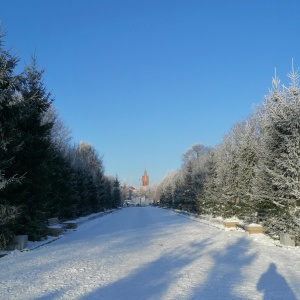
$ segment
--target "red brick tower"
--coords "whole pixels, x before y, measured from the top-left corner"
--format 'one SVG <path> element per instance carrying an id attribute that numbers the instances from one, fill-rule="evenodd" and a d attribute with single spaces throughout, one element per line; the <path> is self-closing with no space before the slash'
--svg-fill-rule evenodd
<path id="1" fill-rule="evenodd" d="M 148 177 L 147 172 L 145 169 L 144 174 L 142 177 L 142 187 L 148 187 L 149 185 L 149 175 Z"/>

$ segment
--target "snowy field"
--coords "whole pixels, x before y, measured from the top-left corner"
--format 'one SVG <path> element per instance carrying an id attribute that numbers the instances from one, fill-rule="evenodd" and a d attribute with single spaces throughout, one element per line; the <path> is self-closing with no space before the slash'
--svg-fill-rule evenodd
<path id="1" fill-rule="evenodd" d="M 30 251 L 25 252 L 15 251 L 0 259 L 0 299 L 37 299 L 41 300 L 52 299 L 110 299 L 114 300 L 179 299 L 287 299 L 300 299 L 300 253 L 299 248 L 280 247 L 262 235 L 248 235 L 244 232 L 235 230 L 231 231 L 209 225 L 202 222 L 170 211 L 152 207 L 130 207 L 81 224 L 76 231 L 67 232 L 59 239 Z"/>

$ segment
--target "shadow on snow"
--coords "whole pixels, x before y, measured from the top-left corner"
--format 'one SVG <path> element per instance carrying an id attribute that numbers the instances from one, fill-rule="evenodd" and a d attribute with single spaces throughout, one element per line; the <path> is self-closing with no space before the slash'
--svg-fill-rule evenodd
<path id="1" fill-rule="evenodd" d="M 271 263 L 269 266 L 268 270 L 263 274 L 257 284 L 257 290 L 264 293 L 264 300 L 270 299 L 287 300 L 295 300 L 297 299 L 291 288 L 289 286 L 284 277 L 277 272 L 277 268 L 275 264 Z"/>
<path id="2" fill-rule="evenodd" d="M 201 256 L 204 249 L 209 242 L 207 239 L 197 244 L 192 243 L 190 248 L 186 252 L 184 248 L 176 248 L 169 251 L 164 254 L 156 260 L 149 263 L 133 272 L 126 277 L 101 288 L 81 298 L 85 300 L 96 299 L 122 299 L 126 300 L 155 299 L 164 299 L 164 295 L 171 285 L 180 279 L 180 271 L 185 267 Z"/>
<path id="3" fill-rule="evenodd" d="M 166 253 L 154 261 L 137 270 L 126 277 L 100 288 L 81 298 L 85 300 L 96 299 L 122 299 L 126 300 L 151 299 L 164 299 L 165 293 L 172 289 L 172 285 L 176 284 L 180 281 L 182 274 L 182 270 L 204 255 L 212 258 L 213 264 L 210 270 L 205 276 L 204 282 L 196 284 L 196 287 L 192 287 L 185 295 L 185 290 L 183 299 L 227 299 L 234 300 L 243 298 L 238 296 L 234 292 L 234 288 L 238 285 L 243 284 L 243 277 L 241 272 L 244 267 L 251 264 L 256 257 L 256 254 L 246 254 L 249 247 L 249 243 L 247 239 L 241 238 L 235 243 L 229 246 L 221 252 L 217 250 L 208 254 L 204 253 L 206 248 L 211 242 L 207 239 L 198 243 L 191 243 L 187 249 L 190 250 L 180 249 L 174 249 Z"/>
<path id="4" fill-rule="evenodd" d="M 248 252 L 251 246 L 249 240 L 242 237 L 232 244 L 220 249 L 216 243 L 216 239 L 208 238 L 198 242 L 192 242 L 185 244 L 179 244 L 175 247 L 162 249 L 161 255 L 152 261 L 136 269 L 126 276 L 104 286 L 99 287 L 78 298 L 83 300 L 98 299 L 109 300 L 113 299 L 134 300 L 167 299 L 187 299 L 191 300 L 204 299 L 227 299 L 234 300 L 243 299 L 242 295 L 236 293 L 236 288 L 246 287 L 247 282 L 242 272 L 243 268 L 251 265 L 255 260 L 258 254 Z M 139 255 L 143 255 L 143 249 L 157 241 L 157 237 L 166 237 L 175 230 L 191 221 L 187 219 L 177 218 L 169 213 L 163 212 L 153 219 L 150 211 L 145 210 L 143 214 L 138 214 L 138 210 L 130 210 L 125 213 L 129 217 L 121 224 L 110 222 L 110 217 L 93 224 L 88 224 L 86 230 L 99 225 L 96 236 L 94 230 L 79 232 L 72 241 L 74 248 L 73 258 L 80 255 L 81 251 L 79 246 L 84 243 L 89 243 L 90 255 L 104 259 L 109 252 L 102 243 L 106 238 L 115 242 L 114 247 L 119 250 L 116 254 L 121 255 L 123 251 L 129 251 L 136 248 L 141 250 Z M 258 292 L 263 293 L 263 299 L 285 299 L 294 300 L 296 297 L 284 278 L 277 272 L 275 263 L 271 263 L 268 270 L 259 278 L 256 288 Z M 57 257 L 65 249 L 65 244 L 56 243 L 55 263 L 63 268 L 72 263 L 66 256 L 62 256 L 62 262 L 58 261 Z M 35 299 L 54 299 L 64 295 L 68 289 L 62 288 Z M 172 290 L 173 286 L 177 286 L 177 294 L 173 295 Z M 135 224 L 128 222 L 129 218 L 135 218 Z M 99 248 L 97 244 L 102 244 L 103 248 Z M 146 229 L 146 237 L 142 230 Z M 251 294 L 246 296 L 251 299 Z M 164 244 L 156 246 L 164 247 Z M 47 263 L 51 264 L 51 258 Z"/>
<path id="5" fill-rule="evenodd" d="M 229 245 L 224 251 L 216 250 L 211 255 L 213 259 L 214 263 L 206 280 L 205 284 L 194 289 L 193 296 L 189 298 L 193 300 L 200 299 L 229 299 L 231 300 L 242 299 L 244 298 L 235 294 L 234 288 L 242 284 L 244 280 L 242 273 L 242 269 L 246 266 L 251 264 L 255 259 L 257 255 L 255 254 L 247 254 L 249 247 L 249 241 L 244 238 L 240 238 L 236 243 Z"/>

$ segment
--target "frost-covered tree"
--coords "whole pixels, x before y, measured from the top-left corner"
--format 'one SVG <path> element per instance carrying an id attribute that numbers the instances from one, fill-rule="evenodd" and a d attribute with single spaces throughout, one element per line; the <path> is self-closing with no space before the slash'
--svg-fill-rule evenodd
<path id="1" fill-rule="evenodd" d="M 71 139 L 69 130 L 64 124 L 52 105 L 52 97 L 43 83 L 43 76 L 44 70 L 39 70 L 35 56 L 31 62 L 19 76 L 14 74 L 18 59 L 3 48 L 3 35 L 1 31 L 0 36 L 0 227 L 0 246 L 7 242 L 12 234 L 28 234 L 30 239 L 37 239 L 47 235 L 45 219 L 56 215 L 61 219 L 71 218 L 113 207 L 112 194 L 112 183 L 104 174 L 103 162 L 93 147 L 86 143 L 81 143 L 76 147 L 70 145 Z M 16 216 L 15 211 L 18 211 L 18 220 Z M 115 201 L 118 205 L 120 201 Z"/>
<path id="2" fill-rule="evenodd" d="M 265 216 L 264 222 L 265 232 L 273 236 L 281 232 L 291 233 L 296 238 L 296 243 L 300 244 L 300 130 L 300 91 L 298 83 L 299 76 L 293 67 L 288 76 L 290 80 L 288 87 L 280 85 L 280 81 L 275 74 L 272 83 L 272 89 L 260 108 L 248 119 L 234 126 L 219 145 L 204 154 L 199 145 L 194 146 L 183 155 L 183 164 L 177 172 L 176 179 L 170 176 L 163 179 L 158 185 L 156 194 L 159 195 L 161 204 L 174 207 L 176 203 L 188 210 L 187 205 L 192 197 L 189 191 L 193 191 L 197 198 L 197 213 L 202 214 L 220 215 L 224 217 L 230 217 L 235 215 L 242 218 L 250 215 Z"/>
<path id="3" fill-rule="evenodd" d="M 192 162 L 188 162 L 185 169 L 183 186 L 182 187 L 183 190 L 181 195 L 181 199 L 183 210 L 195 212 L 196 208 L 196 194 L 195 185 L 193 181 L 193 173 Z"/>
<path id="4" fill-rule="evenodd" d="M 49 196 L 51 200 L 48 206 L 48 210 L 49 216 L 57 216 L 61 219 L 72 218 L 76 215 L 76 210 L 74 204 L 73 190 L 72 181 L 72 163 L 69 155 L 71 151 L 71 131 L 63 122 L 56 109 L 51 105 L 43 115 L 42 124 L 53 124 L 50 131 L 51 151 L 52 160 L 48 163 L 50 171 L 51 190 Z"/>
<path id="5" fill-rule="evenodd" d="M 104 182 L 103 180 L 104 172 L 103 162 L 101 158 L 93 147 L 87 143 L 83 142 L 80 142 L 78 149 L 79 152 L 84 161 L 85 166 L 87 167 L 88 175 L 86 179 L 87 183 L 89 207 L 95 212 L 99 210 L 104 208 L 102 191 Z"/>
<path id="6" fill-rule="evenodd" d="M 182 186 L 181 176 L 180 172 L 176 171 L 172 171 L 167 174 L 161 181 L 156 188 L 156 197 L 159 199 L 155 199 L 160 202 L 160 206 L 177 208 L 181 209 L 182 207 L 181 192 L 181 184 Z"/>
<path id="7" fill-rule="evenodd" d="M 255 213 L 255 209 L 251 202 L 253 194 L 252 188 L 253 186 L 254 171 L 256 162 L 256 158 L 255 123 L 250 117 L 249 119 L 243 122 L 236 124 L 224 138 L 222 142 L 212 153 L 208 162 L 208 169 L 206 176 L 204 187 L 204 197 L 205 203 L 213 213 L 226 217 L 237 216 L 242 217 L 246 215 Z"/>
<path id="8" fill-rule="evenodd" d="M 238 196 L 236 204 L 238 206 L 237 213 L 238 217 L 243 217 L 247 215 L 252 215 L 257 213 L 257 209 L 253 200 L 254 197 L 253 192 L 253 183 L 255 176 L 255 170 L 257 163 L 258 158 L 257 155 L 257 147 L 256 126 L 256 122 L 255 118 L 250 118 L 244 122 L 240 124 L 240 132 L 238 145 L 237 158 L 237 163 L 238 167 L 237 174 L 237 194 Z"/>
<path id="9" fill-rule="evenodd" d="M 211 149 L 203 145 L 199 144 L 195 144 L 183 154 L 182 159 L 183 163 L 180 169 L 178 178 L 181 178 L 181 180 L 177 180 L 176 185 L 176 198 L 180 197 L 181 204 L 184 208 L 192 211 L 196 211 L 196 204 L 197 200 L 203 192 L 203 187 L 205 179 L 206 168 L 205 163 L 208 155 Z"/>
<path id="10" fill-rule="evenodd" d="M 203 190 L 197 196 L 197 213 L 205 215 L 221 215 L 220 201 L 221 197 L 220 189 L 218 185 L 217 174 L 217 162 L 215 150 L 212 150 L 208 155 L 205 164 L 205 176 L 203 184 Z"/>
<path id="11" fill-rule="evenodd" d="M 190 162 L 194 163 L 205 153 L 209 151 L 209 148 L 203 145 L 199 144 L 194 144 L 191 148 L 186 151 L 182 156 L 183 165 L 187 164 Z"/>
<path id="12" fill-rule="evenodd" d="M 225 136 L 221 144 L 218 148 L 217 180 L 220 193 L 220 197 L 219 201 L 221 201 L 220 212 L 222 216 L 227 217 L 231 216 L 236 214 L 235 210 L 236 204 L 238 200 L 238 186 L 237 175 L 238 171 L 237 154 L 237 144 L 236 133 L 233 129 L 230 133 Z"/>
<path id="13" fill-rule="evenodd" d="M 290 82 L 288 87 L 280 87 L 280 81 L 276 75 L 273 79 L 272 84 L 273 88 L 267 96 L 259 113 L 260 122 L 259 157 L 255 187 L 255 197 L 259 207 L 268 216 L 268 220 L 265 225 L 266 231 L 272 235 L 276 235 L 280 232 L 288 232 L 293 234 L 298 242 L 300 241 L 299 220 L 300 202 L 299 204 L 300 188 L 300 180 L 299 180 L 300 168 L 300 99 L 298 83 L 299 74 L 293 70 L 288 75 Z"/>
<path id="14" fill-rule="evenodd" d="M 65 124 L 60 116 L 58 112 L 52 104 L 47 110 L 43 116 L 43 120 L 42 121 L 43 124 L 52 124 L 51 131 L 50 133 L 52 145 L 54 146 L 56 150 L 61 152 L 64 156 L 68 150 L 71 146 L 72 137 L 71 135 L 71 131 Z"/>
<path id="15" fill-rule="evenodd" d="M 71 194 L 70 205 L 72 202 L 73 210 L 79 216 L 94 212 L 97 212 L 106 208 L 110 208 L 112 204 L 110 199 L 106 199 L 111 196 L 110 185 L 104 175 L 104 170 L 102 158 L 97 153 L 93 146 L 85 142 L 80 142 L 78 146 L 70 149 L 67 156 L 70 162 L 71 168 L 70 184 L 71 188 Z M 106 188 L 108 184 L 110 188 Z"/>

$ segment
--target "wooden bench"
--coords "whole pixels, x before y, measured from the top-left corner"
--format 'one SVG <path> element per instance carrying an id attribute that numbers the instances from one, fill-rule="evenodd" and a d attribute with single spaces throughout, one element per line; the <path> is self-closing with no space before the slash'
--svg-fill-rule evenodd
<path id="1" fill-rule="evenodd" d="M 244 224 L 238 223 L 240 224 L 236 224 L 236 229 L 242 229 L 250 234 L 264 233 L 263 232 L 263 226 L 260 224 L 253 223 L 249 224 Z"/>
<path id="2" fill-rule="evenodd" d="M 239 223 L 239 221 L 237 220 L 232 219 L 228 219 L 223 221 L 223 225 L 227 228 L 235 228 Z"/>
<path id="3" fill-rule="evenodd" d="M 64 228 L 63 228 L 62 224 L 59 223 L 59 221 L 58 217 L 55 217 L 47 219 L 47 225 L 50 237 L 51 236 L 58 236 L 62 234 Z"/>
<path id="4" fill-rule="evenodd" d="M 263 233 L 263 226 L 259 224 L 251 223 L 253 224 L 246 225 L 245 227 L 245 231 L 246 231 L 250 234 L 254 234 Z"/>

